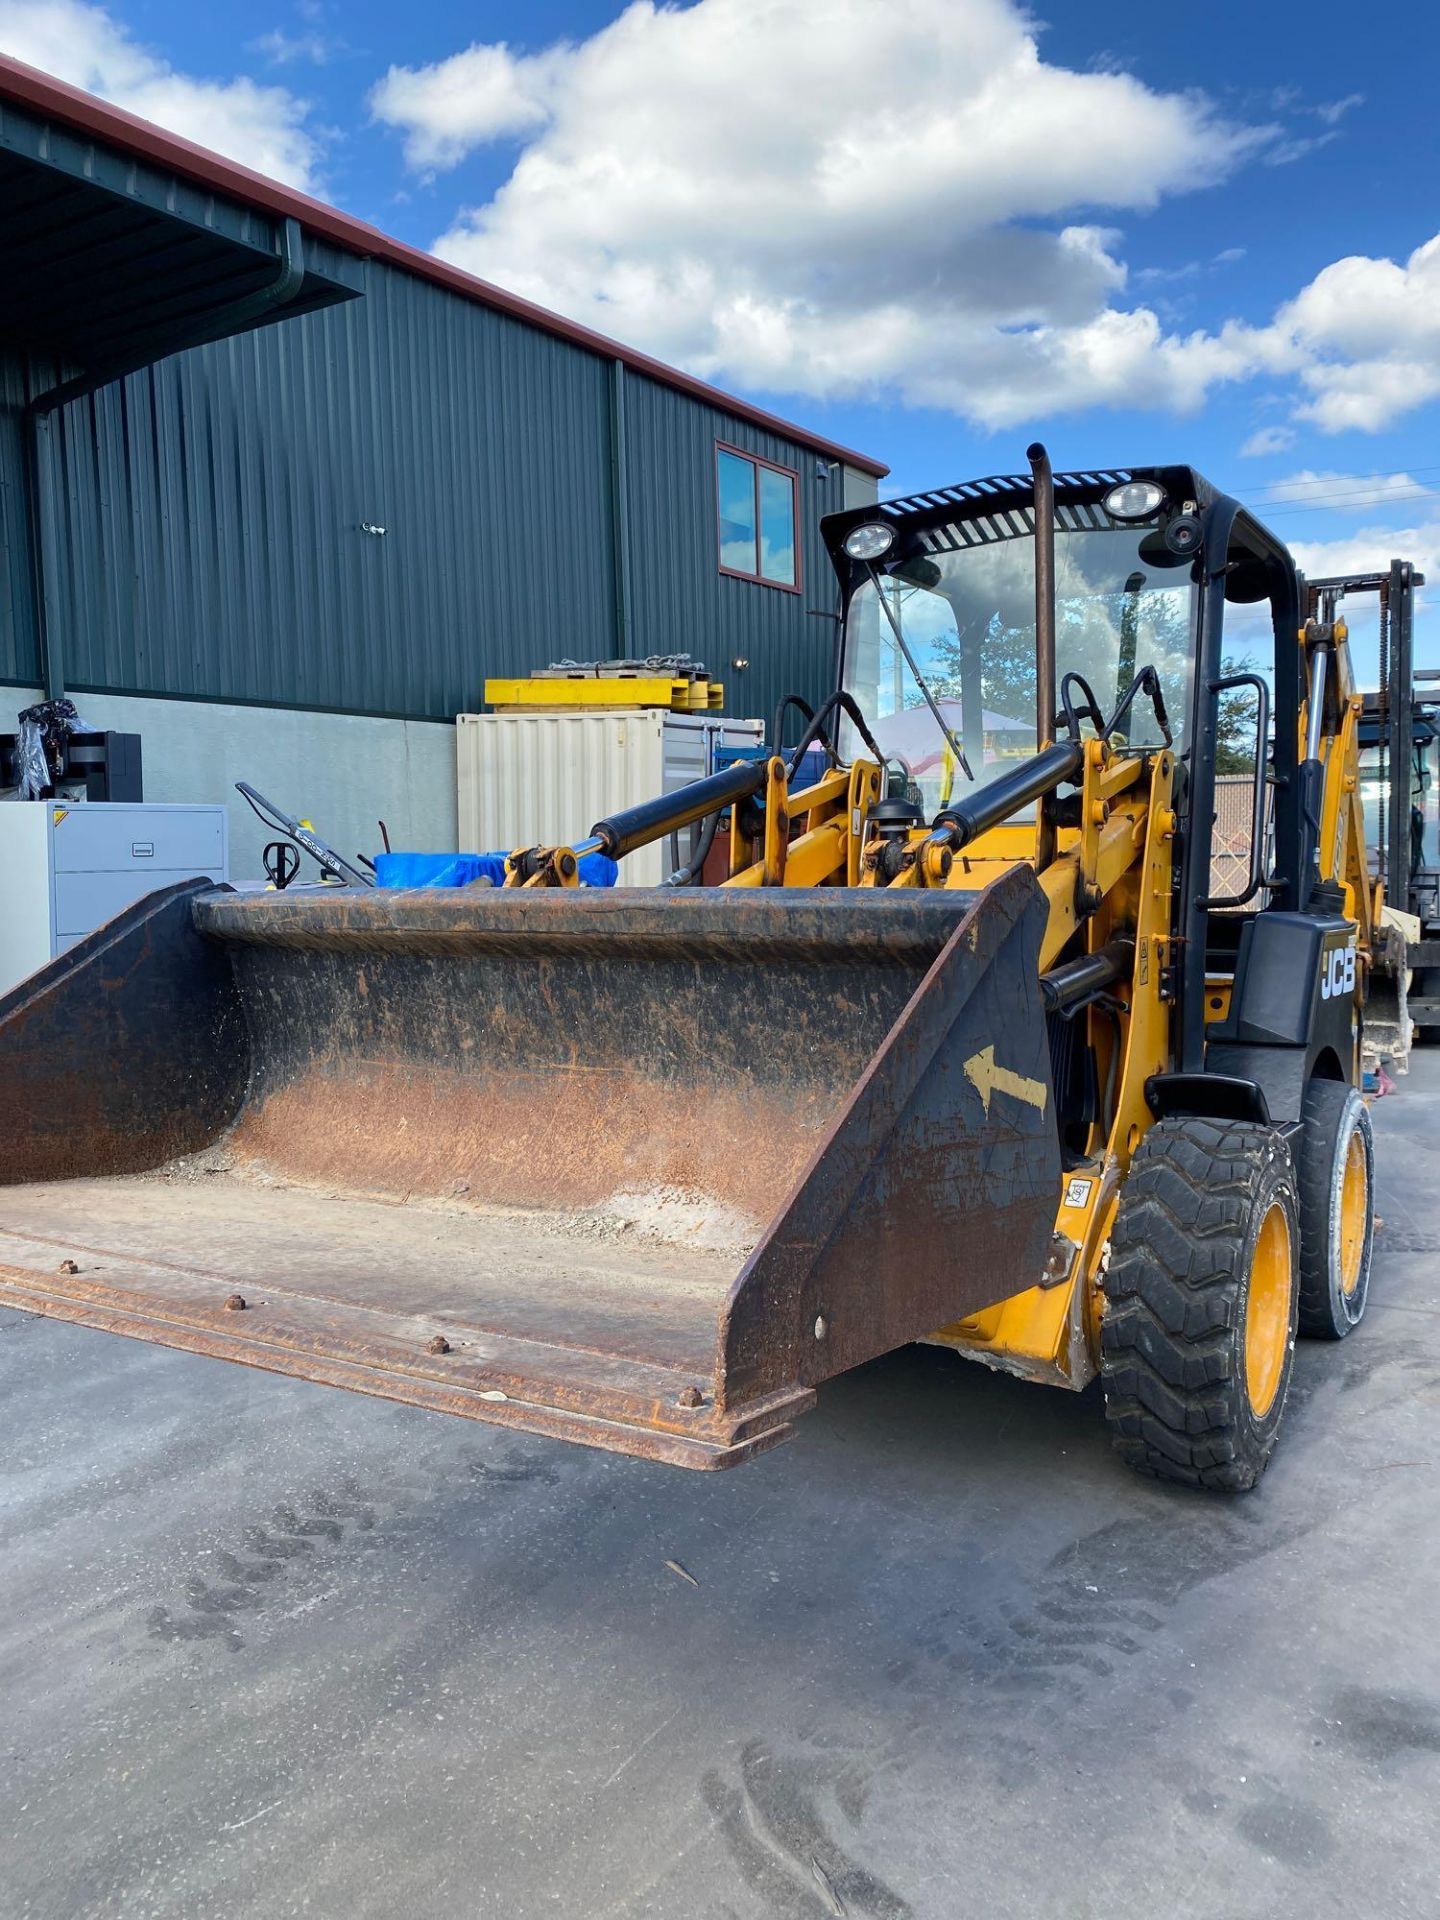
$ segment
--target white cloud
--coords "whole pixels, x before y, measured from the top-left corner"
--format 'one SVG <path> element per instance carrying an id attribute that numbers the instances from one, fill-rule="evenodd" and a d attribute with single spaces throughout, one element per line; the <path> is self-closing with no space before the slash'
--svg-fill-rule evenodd
<path id="1" fill-rule="evenodd" d="M 1328 266 L 1276 315 L 1275 328 L 1294 342 L 1306 361 L 1301 379 L 1310 397 L 1300 411 L 1328 433 L 1352 427 L 1376 431 L 1421 404 L 1440 395 L 1440 238 L 1438 234 L 1403 262 L 1352 255 Z"/>
<path id="2" fill-rule="evenodd" d="M 137 40 L 104 9 L 75 0 L 0 0 L 0 50 L 214 151 L 220 152 L 276 179 L 311 191 L 316 188 L 320 151 L 315 137 L 306 129 L 307 104 L 280 86 L 262 85 L 244 76 L 223 80 L 199 78 L 180 72 Z"/>
<path id="3" fill-rule="evenodd" d="M 276 27 L 248 43 L 251 49 L 260 53 L 270 64 L 282 66 L 305 62 L 324 66 L 338 49 L 337 44 L 322 34 L 312 31 L 291 35 Z"/>
<path id="4" fill-rule="evenodd" d="M 1399 501 L 1433 498 L 1432 489 L 1405 472 L 1373 473 L 1349 473 L 1332 470 L 1303 469 L 1281 480 L 1265 484 L 1263 495 L 1267 508 L 1283 503 L 1329 511 L 1352 512 Z"/>
<path id="5" fill-rule="evenodd" d="M 504 44 L 472 46 L 430 67 L 390 70 L 371 96 L 375 115 L 404 132 L 408 163 L 424 172 L 450 167 L 482 143 L 519 135 L 526 142 L 510 177 L 487 206 L 466 210 L 435 244 L 441 256 L 592 325 L 709 374 L 760 388 L 818 395 L 883 393 L 953 407 L 988 425 L 1009 424 L 1044 410 L 1129 401 L 1138 388 L 1150 404 L 1195 405 L 1204 396 L 1206 369 L 1236 359 L 1235 337 L 1191 343 L 1167 336 L 1152 310 L 1122 305 L 1126 274 L 1114 229 L 1095 224 L 1095 212 L 1149 211 L 1167 196 L 1220 180 L 1267 135 L 1224 123 L 1200 96 L 1156 92 L 1124 72 L 1071 71 L 1043 61 L 1027 19 L 1010 0 L 889 0 L 880 19 L 872 0 L 702 0 L 681 10 L 638 1 L 589 40 L 520 55 Z"/>
<path id="6" fill-rule="evenodd" d="M 1316 104 L 1312 110 L 1326 125 L 1334 126 L 1349 112 L 1364 103 L 1366 96 L 1360 93 L 1352 93 L 1332 101 Z"/>
<path id="7" fill-rule="evenodd" d="M 1290 546 L 1299 567 L 1311 578 L 1385 571 L 1394 557 L 1409 560 L 1432 582 L 1440 578 L 1440 517 L 1428 510 L 1404 525 L 1380 523 L 1359 526 L 1354 532 L 1325 541 L 1298 539 Z"/>
<path id="8" fill-rule="evenodd" d="M 1263 457 L 1283 452 L 1293 445 L 1297 436 L 1293 428 L 1281 425 L 1273 425 L 1260 428 L 1249 436 L 1241 446 L 1240 453 L 1242 457 Z"/>
<path id="9" fill-rule="evenodd" d="M 1241 253 L 1130 274 L 1116 220 L 1223 178 L 1251 156 L 1286 158 L 1287 143 L 1331 139 L 1356 97 L 1306 105 L 1293 91 L 1278 104 L 1324 130 L 1310 134 L 1228 124 L 1201 95 L 1160 92 L 1105 62 L 1081 72 L 1044 62 L 1029 16 L 1014 0 L 887 0 L 881 32 L 874 0 L 699 0 L 682 8 L 638 0 L 591 38 L 527 52 L 480 42 L 428 67 L 392 67 L 370 96 L 374 116 L 403 134 L 408 165 L 433 177 L 488 142 L 518 140 L 520 157 L 492 200 L 461 212 L 434 244 L 442 258 L 707 376 L 761 390 L 944 406 L 988 428 L 1097 405 L 1193 410 L 1220 384 L 1265 376 L 1299 384 L 1297 414 L 1327 432 L 1386 423 L 1440 389 L 1440 239 L 1406 263 L 1361 259 L 1333 263 L 1268 320 L 1183 333 L 1134 288 L 1200 278 Z M 1283 451 L 1290 430 L 1270 426 L 1246 442 L 1250 454 Z"/>
<path id="10" fill-rule="evenodd" d="M 1340 130 L 1333 126 L 1323 133 L 1292 136 L 1278 141 L 1267 148 L 1263 156 L 1266 164 L 1275 167 L 1290 165 L 1331 144 L 1341 137 Z"/>
<path id="11" fill-rule="evenodd" d="M 565 43 L 537 56 L 514 56 L 504 41 L 493 45 L 477 45 L 438 63 L 417 70 L 393 65 L 372 90 L 370 105 L 375 118 L 406 129 L 405 158 L 410 167 L 428 172 L 453 167 L 478 145 L 505 136 L 533 131 L 548 121 L 560 80 L 570 68 L 574 51 Z"/>
<path id="12" fill-rule="evenodd" d="M 1247 249 L 1241 247 L 1229 247 L 1215 254 L 1207 260 L 1191 259 L 1174 268 L 1148 267 L 1136 270 L 1132 277 L 1138 283 L 1169 283 L 1190 281 L 1213 271 L 1216 267 L 1234 264 L 1245 258 Z"/>

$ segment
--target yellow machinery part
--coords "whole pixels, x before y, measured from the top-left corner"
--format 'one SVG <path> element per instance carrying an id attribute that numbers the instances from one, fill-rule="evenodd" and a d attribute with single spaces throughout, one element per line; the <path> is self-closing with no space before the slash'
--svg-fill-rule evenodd
<path id="1" fill-rule="evenodd" d="M 656 708 L 684 713 L 720 711 L 724 703 L 724 683 L 697 679 L 658 677 L 587 676 L 574 678 L 487 679 L 484 686 L 484 701 L 496 711 L 589 710 Z"/>
<path id="2" fill-rule="evenodd" d="M 1085 824 L 1078 845 L 1064 846 L 1040 879 L 1051 905 L 1050 927 L 1042 947 L 1042 967 L 1053 963 L 1076 925 L 1074 900 L 1077 881 L 1089 874 L 1103 890 L 1099 907 L 1086 926 L 1089 951 L 1097 950 L 1127 921 L 1134 931 L 1136 959 L 1128 991 L 1116 990 L 1128 1003 L 1121 1062 L 1116 1063 L 1114 1116 L 1107 1139 L 1094 1141 L 1087 1162 L 1063 1175 L 1050 1265 L 1042 1281 L 971 1320 L 937 1331 L 932 1340 L 1024 1378 L 1079 1389 L 1088 1383 L 1097 1368 L 1103 1268 L 1120 1189 L 1131 1159 L 1152 1119 L 1144 1094 L 1145 1081 L 1169 1061 L 1169 1008 L 1162 989 L 1168 954 L 1173 835 L 1173 754 L 1155 756 L 1148 794 L 1100 816 L 1107 797 L 1133 788 L 1142 764 L 1132 756 L 1113 764 L 1106 748 L 1088 756 L 1080 803 Z M 1033 843 L 1033 829 L 1005 827 L 975 843 L 987 855 L 998 838 L 1014 859 L 1022 835 Z"/>

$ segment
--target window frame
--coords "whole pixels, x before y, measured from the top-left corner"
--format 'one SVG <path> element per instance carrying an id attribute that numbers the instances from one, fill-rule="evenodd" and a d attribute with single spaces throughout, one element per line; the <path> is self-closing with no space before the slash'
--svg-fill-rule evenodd
<path id="1" fill-rule="evenodd" d="M 796 594 L 803 593 L 803 556 L 801 534 L 801 497 L 799 472 L 755 453 L 748 449 L 717 438 L 712 449 L 717 566 L 721 576 L 764 586 L 779 591 Z M 754 471 L 753 495 L 755 516 L 755 536 L 757 569 L 762 562 L 763 537 L 760 496 L 760 473 L 766 470 L 784 477 L 790 483 L 795 577 L 793 582 L 772 578 L 758 571 L 752 572 L 728 566 L 723 561 L 723 538 L 720 515 L 719 458 L 723 452 L 750 463 Z"/>

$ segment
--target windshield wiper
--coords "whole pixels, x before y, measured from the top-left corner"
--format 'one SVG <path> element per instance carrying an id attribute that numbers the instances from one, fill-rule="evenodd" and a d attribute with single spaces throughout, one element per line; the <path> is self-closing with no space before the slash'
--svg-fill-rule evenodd
<path id="1" fill-rule="evenodd" d="M 905 640 L 900 623 L 882 587 L 882 582 L 872 562 L 867 561 L 865 565 L 898 647 L 924 700 L 957 762 L 967 779 L 973 783 L 975 777 L 960 743 L 947 723 Z"/>

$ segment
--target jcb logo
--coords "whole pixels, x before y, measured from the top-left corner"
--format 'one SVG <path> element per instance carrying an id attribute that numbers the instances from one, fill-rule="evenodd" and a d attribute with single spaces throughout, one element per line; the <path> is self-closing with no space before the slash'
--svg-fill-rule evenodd
<path id="1" fill-rule="evenodd" d="M 1332 948 L 1322 957 L 1321 994 L 1324 999 L 1347 996 L 1353 993 L 1355 983 L 1356 949 L 1354 945 Z"/>

